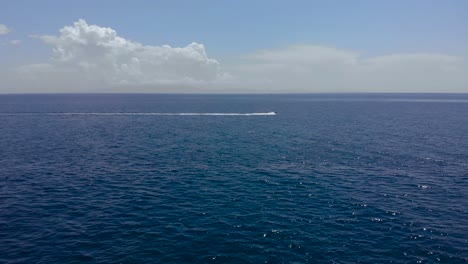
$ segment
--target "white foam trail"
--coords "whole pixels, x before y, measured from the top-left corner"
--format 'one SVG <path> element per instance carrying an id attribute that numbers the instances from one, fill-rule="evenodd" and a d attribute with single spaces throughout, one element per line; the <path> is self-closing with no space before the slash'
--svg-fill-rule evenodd
<path id="1" fill-rule="evenodd" d="M 82 116 L 272 116 L 276 115 L 276 112 L 269 112 L 247 113 L 167 113 L 145 112 L 63 112 L 61 113 L 0 113 L 0 115 L 50 115 L 69 116 L 73 116 L 77 115 Z"/>

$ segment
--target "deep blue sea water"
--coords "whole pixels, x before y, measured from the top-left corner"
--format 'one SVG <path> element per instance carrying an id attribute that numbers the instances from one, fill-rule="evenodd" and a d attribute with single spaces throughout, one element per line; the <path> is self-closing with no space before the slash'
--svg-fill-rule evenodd
<path id="1" fill-rule="evenodd" d="M 468 94 L 416 94 L 225 95 L 0 95 L 0 263 L 393 263 L 468 263 Z M 273 111 L 279 114 L 262 116 L 230 116 L 124 115 L 111 113 L 263 113 Z"/>

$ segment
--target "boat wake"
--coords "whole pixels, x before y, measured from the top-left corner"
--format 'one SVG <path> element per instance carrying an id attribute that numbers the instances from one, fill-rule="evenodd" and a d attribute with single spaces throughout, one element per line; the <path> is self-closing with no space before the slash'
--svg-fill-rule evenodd
<path id="1" fill-rule="evenodd" d="M 268 112 L 246 113 L 168 113 L 146 112 L 56 112 L 56 113 L 53 112 L 49 113 L 0 113 L 0 115 L 37 115 L 70 116 L 272 116 L 276 115 L 276 112 Z"/>

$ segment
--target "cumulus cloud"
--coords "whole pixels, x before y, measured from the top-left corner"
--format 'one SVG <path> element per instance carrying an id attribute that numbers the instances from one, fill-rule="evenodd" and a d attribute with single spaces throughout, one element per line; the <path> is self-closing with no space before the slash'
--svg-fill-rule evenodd
<path id="1" fill-rule="evenodd" d="M 35 36 L 53 47 L 53 56 L 47 64 L 21 66 L 20 71 L 24 74 L 28 74 L 34 78 L 40 78 L 42 72 L 54 75 L 66 72 L 75 74 L 78 78 L 87 80 L 91 83 L 98 83 L 111 86 L 122 85 L 147 85 L 170 84 L 194 84 L 210 82 L 220 77 L 219 63 L 214 59 L 208 57 L 203 44 L 192 43 L 184 47 L 172 47 L 168 45 L 156 46 L 147 46 L 118 36 L 116 31 L 110 28 L 93 25 L 89 25 L 86 21 L 81 19 L 72 25 L 61 28 L 59 36 Z"/>
<path id="2" fill-rule="evenodd" d="M 0 24 L 0 35 L 8 34 L 11 30 L 5 25 L 4 24 Z"/>
<path id="3" fill-rule="evenodd" d="M 297 45 L 276 49 L 267 49 L 240 56 L 238 61 L 223 65 L 223 71 L 218 61 L 208 56 L 203 44 L 192 43 L 184 47 L 172 47 L 167 45 L 155 46 L 146 45 L 120 37 L 114 29 L 89 24 L 84 20 L 80 20 L 59 30 L 59 34 L 52 36 L 35 36 L 52 47 L 52 57 L 47 61 L 18 67 L 13 70 L 0 71 L 0 88 L 5 87 L 0 92 L 132 92 L 241 93 L 354 92 L 468 92 L 468 65 L 465 58 L 443 54 L 421 53 L 397 54 L 369 57 L 355 51 L 340 49 L 328 46 L 306 45 Z"/>
<path id="4" fill-rule="evenodd" d="M 414 54 L 394 54 L 367 58 L 354 51 L 342 50 L 331 47 L 308 45 L 302 45 L 273 50 L 264 50 L 245 56 L 243 62 L 233 65 L 229 69 L 233 74 L 243 80 L 243 85 L 247 85 L 255 90 L 267 92 L 468 92 L 468 65 L 463 58 L 449 55 L 420 53 Z"/>

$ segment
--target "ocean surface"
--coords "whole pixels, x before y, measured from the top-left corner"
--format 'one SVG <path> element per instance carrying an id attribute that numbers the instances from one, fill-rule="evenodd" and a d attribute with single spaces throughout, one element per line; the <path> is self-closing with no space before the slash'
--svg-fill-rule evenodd
<path id="1" fill-rule="evenodd" d="M 468 263 L 468 94 L 330 94 L 308 95 L 71 95 L 0 95 L 0 263 Z"/>

